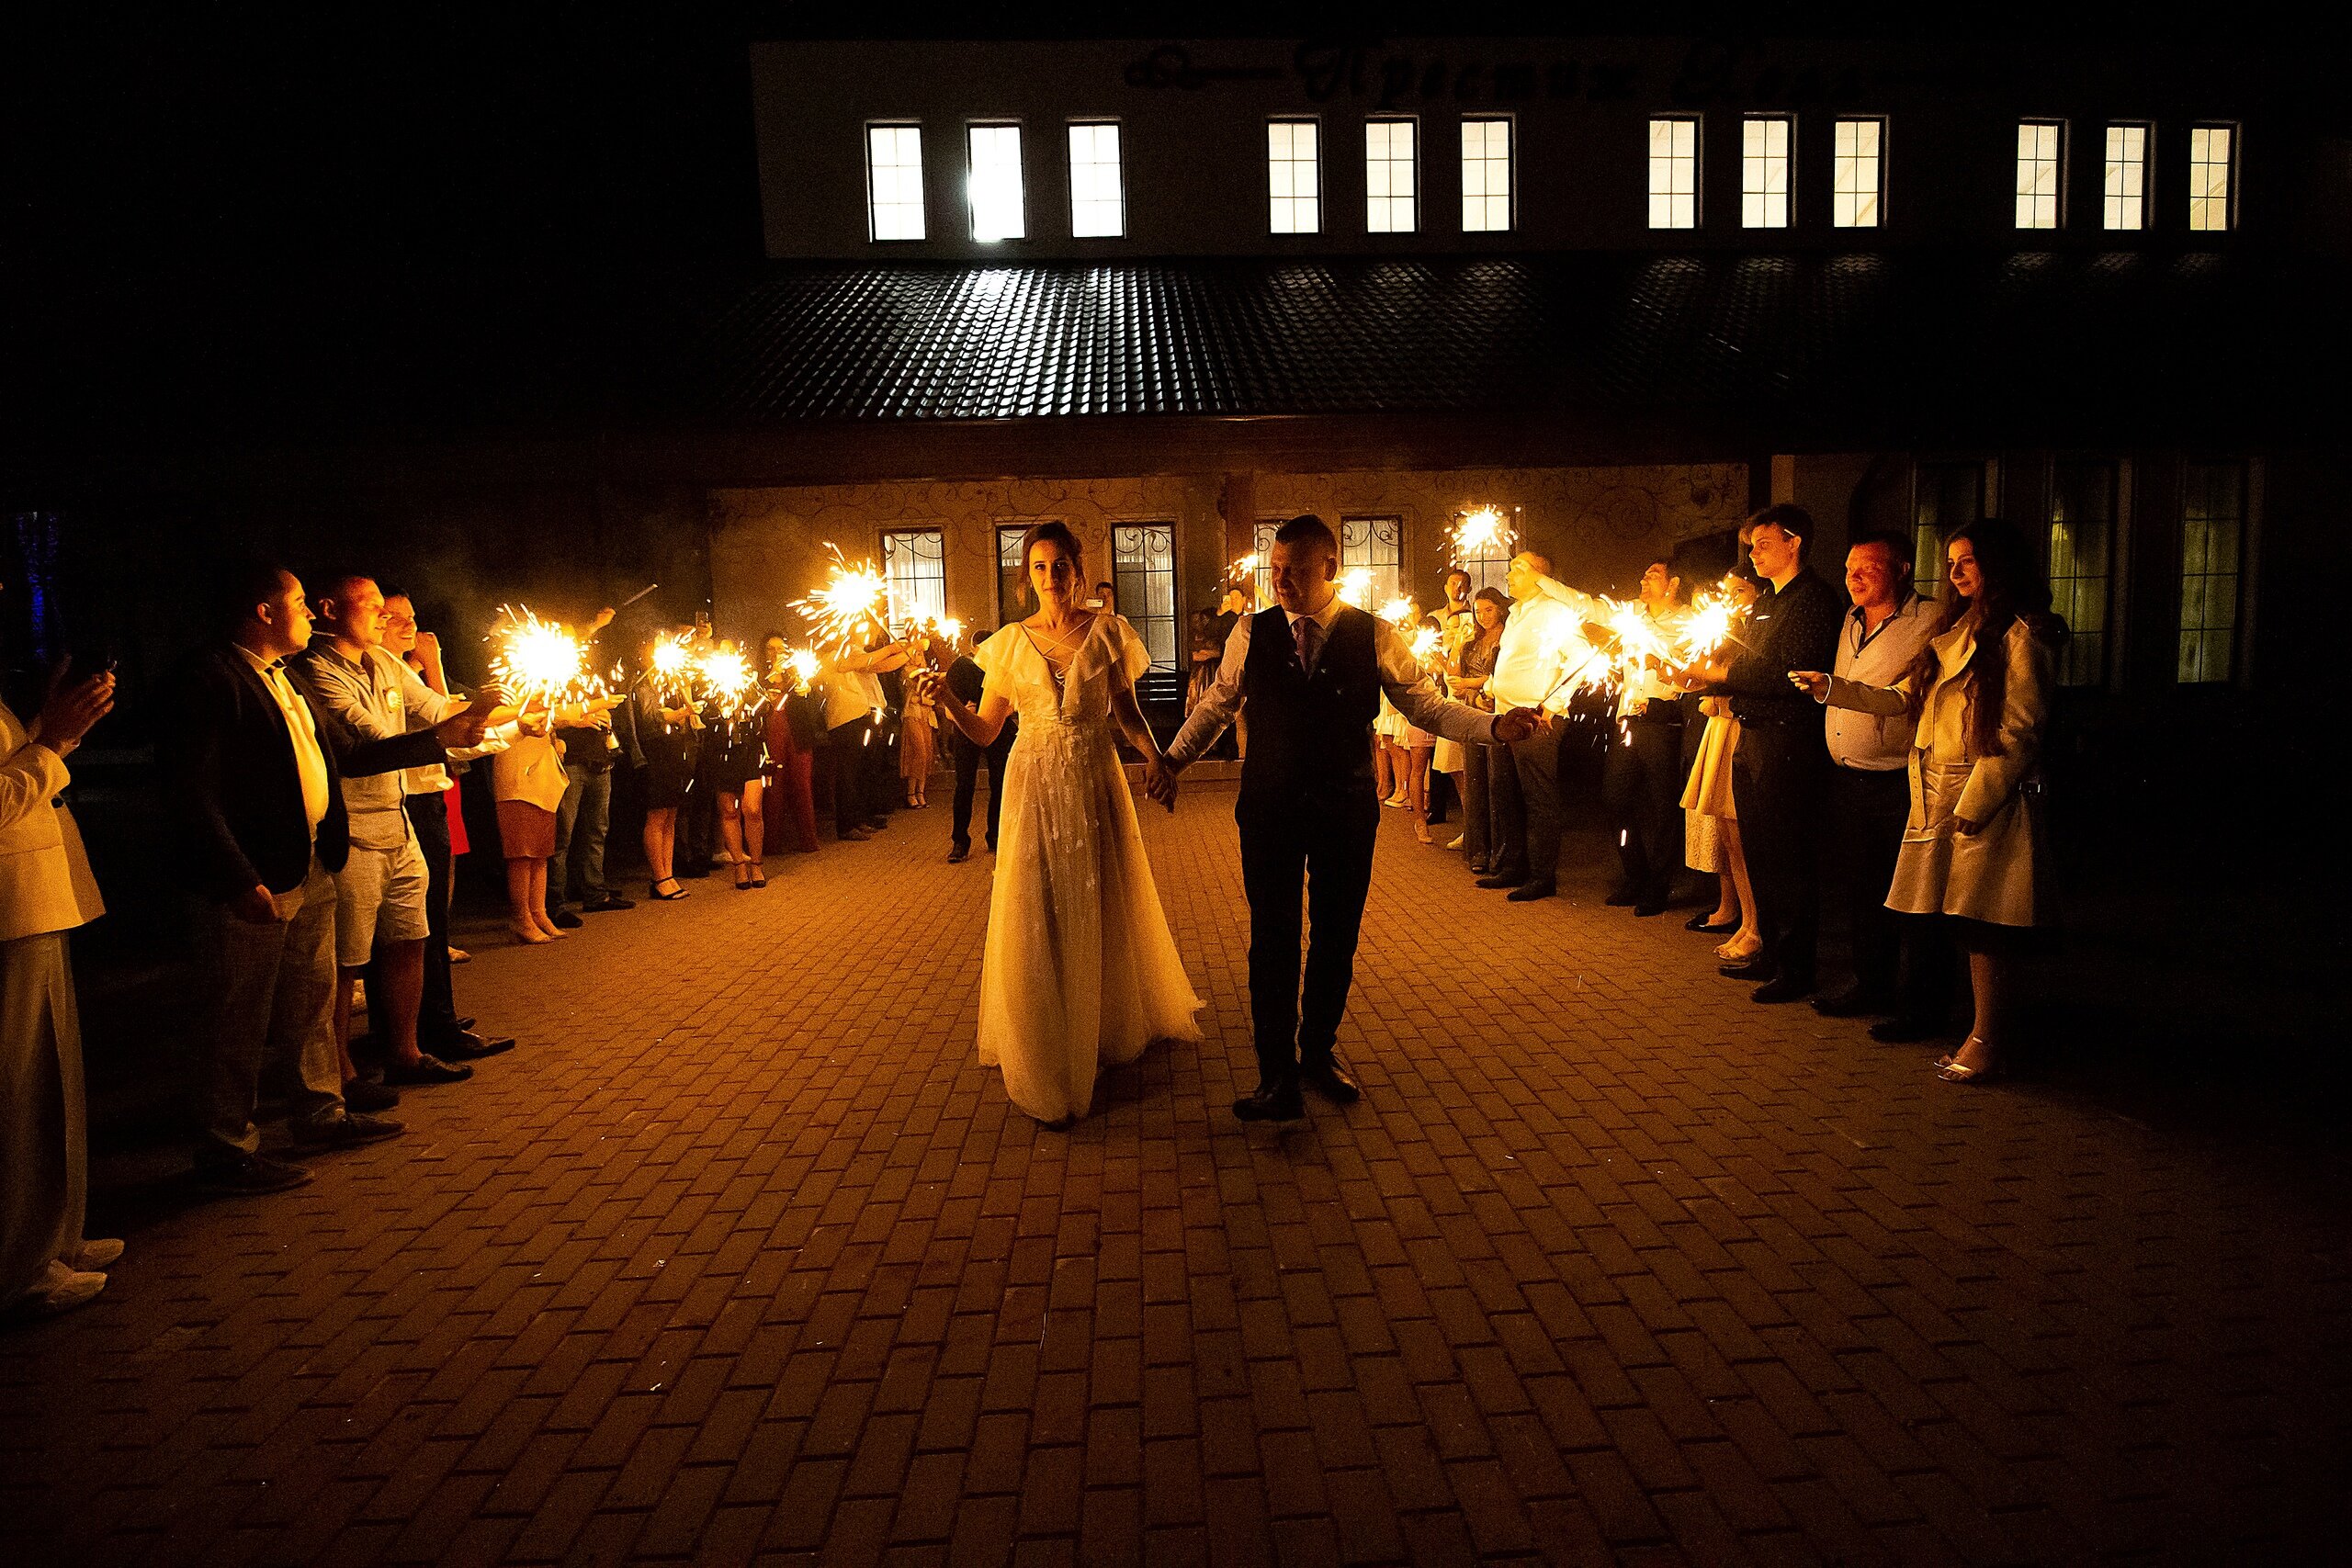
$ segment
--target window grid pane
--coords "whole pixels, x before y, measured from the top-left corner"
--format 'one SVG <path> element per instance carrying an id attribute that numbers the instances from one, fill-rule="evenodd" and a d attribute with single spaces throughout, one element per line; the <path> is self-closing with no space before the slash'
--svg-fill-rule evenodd
<path id="1" fill-rule="evenodd" d="M 926 238 L 920 127 L 908 125 L 878 125 L 867 127 L 867 153 L 870 236 L 874 241 L 919 240 Z"/>
<path id="2" fill-rule="evenodd" d="M 1416 155 L 1417 122 L 1409 119 L 1367 120 L 1366 125 L 1367 231 L 1371 232 L 1409 232 L 1417 229 Z"/>
<path id="3" fill-rule="evenodd" d="M 1313 233 L 1320 231 L 1319 194 L 1319 126 L 1316 121 L 1273 120 L 1268 126 L 1270 231 L 1276 233 Z"/>
<path id="4" fill-rule="evenodd" d="M 1791 120 L 1783 116 L 1750 116 L 1743 121 L 1742 178 L 1742 224 L 1747 228 L 1786 228 L 1789 221 Z"/>
<path id="5" fill-rule="evenodd" d="M 2072 633 L 2062 652 L 2061 682 L 2067 685 L 2097 685 L 2106 678 L 2106 638 L 2117 478 L 2115 464 L 2100 462 L 2054 464 L 2046 552 L 2053 610 L 2065 620 Z"/>
<path id="6" fill-rule="evenodd" d="M 1943 590 L 1946 535 L 1961 525 L 1983 518 L 1983 465 L 1973 462 L 1919 463 L 1916 473 L 1914 510 L 1915 559 L 1915 592 L 1924 598 L 1940 599 Z"/>
<path id="7" fill-rule="evenodd" d="M 1512 122 L 1506 118 L 1465 118 L 1462 123 L 1463 231 L 1504 231 L 1512 228 Z"/>
<path id="8" fill-rule="evenodd" d="M 1077 237 L 1123 237 L 1125 233 L 1124 187 L 1119 124 L 1114 122 L 1069 125 L 1069 131 L 1072 236 Z"/>
<path id="9" fill-rule="evenodd" d="M 2182 570 L 2177 678 L 2182 683 L 2225 682 L 2233 678 L 2243 524 L 2244 471 L 2241 464 L 2188 464 L 2184 476 L 2181 547 Z"/>
<path id="10" fill-rule="evenodd" d="M 1253 547 L 1257 563 L 1255 592 L 1255 607 L 1262 608 L 1274 603 L 1272 583 L 1271 552 L 1276 533 L 1281 525 L 1280 521 L 1258 523 L 1253 535 Z"/>
<path id="11" fill-rule="evenodd" d="M 1841 228 L 1874 228 L 1880 226 L 1882 201 L 1882 122 L 1875 118 L 1838 120 L 1835 127 L 1835 157 L 1833 177 L 1833 225 Z"/>
<path id="12" fill-rule="evenodd" d="M 1649 226 L 1654 229 L 1694 229 L 1697 222 L 1698 172 L 1697 143 L 1698 121 L 1692 118 L 1661 117 L 1649 121 Z"/>
<path id="13" fill-rule="evenodd" d="M 2120 124 L 2107 127 L 2103 172 L 2104 227 L 2110 231 L 2137 231 L 2145 228 L 2145 184 L 2147 166 L 2147 127 Z"/>
<path id="14" fill-rule="evenodd" d="M 882 536 L 888 622 L 894 631 L 912 621 L 944 619 L 944 534 L 940 529 L 885 533 Z"/>
<path id="15" fill-rule="evenodd" d="M 1376 611 L 1400 593 L 1401 518 L 1395 516 L 1342 518 L 1340 533 L 1342 571 L 1362 567 L 1370 572 L 1370 584 L 1363 608 Z"/>
<path id="16" fill-rule="evenodd" d="M 2233 130 L 2227 127 L 2196 127 L 2191 130 L 2189 165 L 2190 184 L 2189 228 L 2193 231 L 2223 231 L 2232 227 Z"/>
<path id="17" fill-rule="evenodd" d="M 1172 523 L 1114 525 L 1112 530 L 1113 581 L 1122 616 L 1136 629 L 1149 653 L 1153 669 L 1172 672 L 1177 667 L 1177 614 Z"/>
<path id="18" fill-rule="evenodd" d="M 2062 126 L 2056 121 L 2024 121 L 2018 126 L 2016 193 L 2016 228 L 2022 230 L 2050 230 L 2058 227 L 2060 207 Z"/>
<path id="19" fill-rule="evenodd" d="M 1022 547 L 1026 526 L 1020 525 L 1003 525 L 997 529 L 997 567 L 998 570 L 997 606 L 999 626 L 1009 626 L 1024 617 L 1030 611 Z"/>
<path id="20" fill-rule="evenodd" d="M 969 168 L 969 201 L 973 240 L 985 242 L 1025 238 L 1025 203 L 1022 167 L 1021 128 L 1017 125 L 974 125 L 968 128 Z"/>

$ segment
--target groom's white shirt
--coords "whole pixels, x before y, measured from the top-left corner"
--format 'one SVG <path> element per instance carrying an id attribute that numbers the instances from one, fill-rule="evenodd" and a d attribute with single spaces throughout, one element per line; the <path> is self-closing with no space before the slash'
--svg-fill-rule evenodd
<path id="1" fill-rule="evenodd" d="M 1491 739 L 1493 716 L 1448 699 L 1413 657 L 1408 643 L 1390 623 L 1374 617 L 1374 651 L 1381 684 L 1392 705 L 1415 727 L 1462 743 L 1485 743 Z M 1232 721 L 1242 706 L 1242 684 L 1254 615 L 1242 616 L 1229 636 L 1215 678 L 1165 751 L 1167 761 L 1177 770 L 1190 764 Z M 1323 645 L 1327 649 L 1329 630 L 1345 605 L 1335 592 L 1319 610 L 1308 615 L 1284 612 L 1295 637 L 1297 621 L 1312 619 L 1324 635 Z"/>

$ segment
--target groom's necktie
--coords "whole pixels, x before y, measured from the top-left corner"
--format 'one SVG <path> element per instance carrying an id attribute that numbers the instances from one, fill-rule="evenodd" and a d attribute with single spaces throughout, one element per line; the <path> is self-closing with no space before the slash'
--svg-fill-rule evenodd
<path id="1" fill-rule="evenodd" d="M 1302 670 L 1309 675 L 1313 673 L 1321 636 L 1321 627 L 1310 617 L 1302 616 L 1293 621 L 1292 627 Z"/>

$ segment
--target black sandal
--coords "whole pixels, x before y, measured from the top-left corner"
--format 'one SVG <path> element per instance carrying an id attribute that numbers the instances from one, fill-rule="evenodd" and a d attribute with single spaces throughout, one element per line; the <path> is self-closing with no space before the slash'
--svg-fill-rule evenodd
<path id="1" fill-rule="evenodd" d="M 662 901 L 673 901 L 689 897 L 689 891 L 677 885 L 678 880 L 674 875 L 651 883 L 649 887 L 649 897 Z M 660 890 L 662 882 L 672 883 L 675 890 L 665 894 Z"/>
<path id="2" fill-rule="evenodd" d="M 1737 919 L 1720 924 L 1707 923 L 1707 915 L 1713 911 L 1703 911 L 1686 921 L 1685 929 L 1690 931 L 1712 934 L 1727 933 L 1737 930 L 1740 923 Z"/>

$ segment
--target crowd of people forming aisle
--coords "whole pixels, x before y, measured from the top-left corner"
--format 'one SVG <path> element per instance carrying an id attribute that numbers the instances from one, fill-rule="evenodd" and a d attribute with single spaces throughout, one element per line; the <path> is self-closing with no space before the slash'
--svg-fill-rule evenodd
<path id="1" fill-rule="evenodd" d="M 632 768 L 641 785 L 647 898 L 670 902 L 720 867 L 741 892 L 763 889 L 771 851 L 817 852 L 819 806 L 828 795 L 838 841 L 871 840 L 901 807 L 923 807 L 944 743 L 954 778 L 946 858 L 970 859 L 978 774 L 990 773 L 982 841 L 994 852 L 1016 715 L 982 743 L 966 736 L 989 677 L 958 627 L 860 626 L 812 671 L 773 633 L 746 658 L 760 700 L 727 703 L 664 673 L 651 646 L 597 660 L 636 672 L 615 691 L 537 706 L 456 683 L 409 597 L 355 573 L 306 585 L 274 562 L 234 564 L 209 595 L 217 635 L 155 704 L 160 798 L 185 877 L 204 989 L 198 1043 L 197 1179 L 227 1192 L 277 1192 L 311 1179 L 293 1156 L 394 1138 L 402 1090 L 458 1083 L 515 1045 L 458 1010 L 450 921 L 454 867 L 469 848 L 459 773 L 487 773 L 513 938 L 532 946 L 563 939 L 587 916 L 633 908 L 605 874 L 615 775 Z M 1741 606 L 1718 656 L 1696 666 L 1624 660 L 1598 715 L 1564 677 L 1562 649 L 1619 639 L 1599 601 L 1556 580 L 1541 555 L 1515 556 L 1499 592 L 1453 570 L 1436 613 L 1407 612 L 1432 691 L 1497 716 L 1494 741 L 1459 741 L 1417 728 L 1384 695 L 1374 725 L 1378 795 L 1426 843 L 1461 852 L 1477 886 L 1525 903 L 1556 894 L 1566 810 L 1563 754 L 1593 722 L 1606 726 L 1600 796 L 1619 831 L 1620 886 L 1608 901 L 1649 919 L 1671 907 L 1684 868 L 1711 879 L 1713 896 L 1688 922 L 1758 1004 L 1805 999 L 1828 1017 L 1875 1017 L 1871 1034 L 1891 1043 L 1944 1037 L 1962 950 L 1973 1008 L 1964 1040 L 1934 1065 L 1949 1081 L 1984 1081 L 2000 1064 L 2010 964 L 2031 929 L 2050 921 L 2038 761 L 2062 624 L 2023 536 L 1997 520 L 1967 525 L 1944 541 L 1946 593 L 1917 596 L 1908 539 L 1873 533 L 1851 543 L 1840 596 L 1812 566 L 1813 520 L 1785 504 L 1751 518 L 1723 591 Z M 114 703 L 114 674 L 60 671 L 29 726 L 0 705 L 0 1310 L 53 1314 L 94 1298 L 122 1244 L 83 1237 L 86 1185 L 80 1033 L 65 937 L 104 911 L 69 808 L 67 760 Z M 1187 708 L 1235 704 L 1218 669 L 1258 605 L 1244 582 L 1193 619 Z M 1848 890 L 1851 976 L 1820 989 L 1816 938 L 1826 882 Z M 1657 560 L 1641 577 L 1640 613 L 1670 631 L 1692 612 L 1670 562 Z M 285 1105 L 288 1153 L 266 1152 L 256 1119 L 266 1092 Z M 720 648 L 706 622 L 662 634 L 678 645 Z M 1093 600 L 1116 620 L 1110 583 Z"/>

